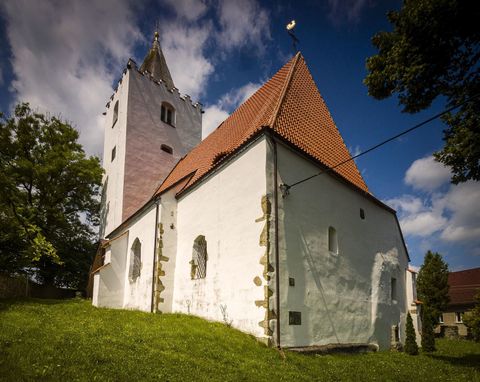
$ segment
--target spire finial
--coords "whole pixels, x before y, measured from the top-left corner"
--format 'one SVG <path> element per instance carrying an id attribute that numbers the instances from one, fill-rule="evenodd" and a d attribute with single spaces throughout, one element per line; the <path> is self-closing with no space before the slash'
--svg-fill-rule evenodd
<path id="1" fill-rule="evenodd" d="M 159 22 L 160 21 L 156 20 L 155 24 L 154 41 L 158 41 L 159 39 Z"/>

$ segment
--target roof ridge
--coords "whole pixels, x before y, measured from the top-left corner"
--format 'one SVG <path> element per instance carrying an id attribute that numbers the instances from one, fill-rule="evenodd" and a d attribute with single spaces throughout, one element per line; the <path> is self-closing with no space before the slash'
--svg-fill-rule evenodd
<path id="1" fill-rule="evenodd" d="M 285 82 L 277 104 L 275 108 L 271 118 L 269 122 L 269 127 L 273 128 L 279 113 L 280 113 L 281 107 L 290 84 L 297 64 L 301 56 L 301 52 L 298 52 L 293 59 L 294 61 L 291 66 Z"/>

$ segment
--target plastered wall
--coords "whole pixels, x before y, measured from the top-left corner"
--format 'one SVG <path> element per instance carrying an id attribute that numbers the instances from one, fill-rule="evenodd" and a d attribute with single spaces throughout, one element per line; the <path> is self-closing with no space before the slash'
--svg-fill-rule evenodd
<path id="1" fill-rule="evenodd" d="M 155 219 L 156 209 L 154 203 L 151 207 L 135 219 L 132 220 L 126 229 L 128 232 L 128 240 L 126 258 L 126 266 L 124 280 L 125 287 L 124 294 L 123 307 L 129 309 L 135 309 L 145 311 L 151 311 L 152 283 L 154 256 Z M 141 244 L 141 267 L 140 276 L 134 281 L 129 280 L 129 270 L 131 259 L 133 254 L 131 249 L 136 238 L 138 238 Z"/>
<path id="2" fill-rule="evenodd" d="M 400 336 L 403 340 L 406 310 L 405 273 L 407 266 L 407 258 L 394 215 L 343 184 L 329 175 L 322 175 L 293 188 L 287 198 L 280 198 L 279 209 L 280 285 L 281 307 L 280 321 L 282 346 L 301 346 L 337 343 L 376 343 L 383 349 L 391 347 L 391 326 L 400 324 Z M 278 165 L 279 183 L 290 184 L 318 172 L 318 168 L 279 143 L 278 148 Z M 330 225 L 336 229 L 338 240 L 338 254 L 328 250 L 328 232 Z M 289 325 L 289 311 L 301 312 L 301 325 Z M 392 277 L 396 279 L 396 292 L 393 300 L 391 294 Z M 360 208 L 365 210 L 365 220 L 360 219 Z M 289 277 L 294 279 L 295 286 L 289 286 Z"/>
<path id="3" fill-rule="evenodd" d="M 257 305 L 255 301 L 264 299 L 265 281 L 255 282 L 255 278 L 262 275 L 264 268 L 260 262 L 266 248 L 260 245 L 260 236 L 264 227 L 264 221 L 255 221 L 264 215 L 261 203 L 266 191 L 266 176 L 265 172 L 266 150 L 265 139 L 263 138 L 249 147 L 212 176 L 178 200 L 176 222 L 177 245 L 172 310 L 197 315 L 211 320 L 224 321 L 220 306 L 225 305 L 228 318 L 234 327 L 259 337 L 265 337 L 265 331 L 259 324 L 265 317 L 265 308 Z M 205 279 L 191 280 L 191 262 L 194 239 L 199 235 L 204 235 L 207 242 L 208 260 Z"/>
<path id="4" fill-rule="evenodd" d="M 103 181 L 101 218 L 100 235 L 101 238 L 108 234 L 121 223 L 122 219 L 124 183 L 124 175 L 126 144 L 127 112 L 128 104 L 129 80 L 129 72 L 126 72 L 119 83 L 117 90 L 114 94 L 104 117 L 104 141 L 103 160 L 102 164 L 105 171 Z M 119 102 L 118 115 L 118 120 L 113 124 L 114 107 L 117 101 Z M 111 160 L 112 149 L 115 147 L 116 152 L 115 159 Z"/>
<path id="5" fill-rule="evenodd" d="M 128 240 L 128 234 L 125 234 L 112 241 L 110 245 L 106 250 L 111 252 L 110 257 L 110 263 L 104 265 L 104 267 L 100 269 L 94 278 L 94 292 L 97 291 L 97 296 L 94 295 L 93 300 L 94 305 L 101 307 L 122 308 L 124 300 L 126 259 Z"/>

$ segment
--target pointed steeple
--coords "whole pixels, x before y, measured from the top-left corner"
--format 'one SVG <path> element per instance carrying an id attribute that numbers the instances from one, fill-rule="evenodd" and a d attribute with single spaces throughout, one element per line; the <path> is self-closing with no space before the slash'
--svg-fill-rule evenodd
<path id="1" fill-rule="evenodd" d="M 155 80 L 162 80 L 166 85 L 169 90 L 175 87 L 171 76 L 164 56 L 160 46 L 159 39 L 159 33 L 156 31 L 154 35 L 153 43 L 151 48 L 145 57 L 140 69 L 141 72 L 148 71 L 152 75 Z"/>

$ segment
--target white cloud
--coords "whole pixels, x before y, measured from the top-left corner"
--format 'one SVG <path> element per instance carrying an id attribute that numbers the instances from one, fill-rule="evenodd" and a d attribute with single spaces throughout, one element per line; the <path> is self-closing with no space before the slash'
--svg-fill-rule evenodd
<path id="1" fill-rule="evenodd" d="M 47 0 L 38 3 L 25 0 L 7 0 L 0 5 L 5 17 L 7 34 L 12 50 L 12 65 L 15 77 L 11 86 L 16 91 L 15 101 L 29 101 L 35 108 L 67 117 L 80 130 L 80 141 L 89 153 L 101 154 L 103 143 L 103 116 L 104 106 L 113 92 L 112 85 L 125 64 L 136 43 L 147 41 L 140 33 L 135 15 L 134 3 L 129 0 L 79 1 L 74 2 Z M 208 2 L 201 0 L 166 0 L 177 16 L 161 23 L 161 42 L 175 84 L 182 94 L 190 94 L 193 100 L 198 100 L 207 90 L 208 82 L 218 62 L 234 49 L 248 45 L 260 49 L 270 36 L 268 13 L 256 0 L 246 0 L 238 3 L 230 2 Z M 236 99 L 223 98 L 214 108 L 207 108 L 204 120 L 208 123 L 214 124 L 231 111 L 230 106 L 239 102 L 250 91 L 247 85 L 243 94 L 228 94 Z M 209 6 L 218 17 L 218 23 L 208 18 Z M 213 56 L 206 53 L 207 48 L 215 47 Z"/>
<path id="2" fill-rule="evenodd" d="M 388 200 L 387 203 L 394 208 L 400 210 L 409 214 L 416 214 L 425 210 L 425 207 L 421 199 L 412 195 L 403 195 L 403 196 L 396 198 Z"/>
<path id="3" fill-rule="evenodd" d="M 426 191 L 432 191 L 449 181 L 451 175 L 449 169 L 442 164 L 436 161 L 431 155 L 414 161 L 407 171 L 405 177 L 405 183 L 416 189 Z"/>
<path id="4" fill-rule="evenodd" d="M 441 238 L 446 241 L 461 241 L 480 240 L 480 185 L 476 182 L 471 181 L 455 186 L 451 186 L 449 191 L 442 200 L 442 204 L 445 210 L 451 212 L 451 217 L 449 220 L 449 224 L 441 234 Z"/>
<path id="5" fill-rule="evenodd" d="M 268 11 L 260 6 L 258 2 L 254 0 L 238 0 L 236 1 L 221 1 L 218 6 L 218 13 L 221 30 L 217 38 L 220 46 L 227 50 L 233 49 L 247 45 L 256 47 L 260 51 L 263 49 L 265 41 L 271 38 L 269 25 L 270 21 Z"/>
<path id="6" fill-rule="evenodd" d="M 232 90 L 222 96 L 218 102 L 205 108 L 205 113 L 202 120 L 203 130 L 202 136 L 204 138 L 219 126 L 219 124 L 227 118 L 231 112 L 235 110 L 238 106 L 247 100 L 252 94 L 256 92 L 261 85 L 261 83 L 254 83 L 250 82 L 238 89 Z"/>
<path id="7" fill-rule="evenodd" d="M 167 4 L 173 8 L 178 16 L 183 17 L 190 21 L 196 20 L 203 16 L 207 10 L 207 7 L 204 1 L 198 0 L 162 0 Z"/>
<path id="8" fill-rule="evenodd" d="M 361 14 L 366 7 L 370 5 L 371 0 L 328 0 L 329 12 L 329 17 L 334 24 L 341 24 L 345 22 L 356 23 L 360 21 Z"/>
<path id="9" fill-rule="evenodd" d="M 12 51 L 12 66 L 15 78 L 11 84 L 16 93 L 15 102 L 27 101 L 42 111 L 46 111 L 67 117 L 80 130 L 80 141 L 90 153 L 101 154 L 103 145 L 103 130 L 101 114 L 105 104 L 112 92 L 112 82 L 127 60 L 133 44 L 142 38 L 138 29 L 134 23 L 134 17 L 127 1 L 83 1 L 67 2 L 49 1 L 33 2 L 25 0 L 7 0 L 1 4 L 5 15 L 7 35 Z"/>
<path id="10" fill-rule="evenodd" d="M 407 235 L 420 236 L 428 236 L 444 228 L 447 222 L 447 219 L 434 211 L 425 211 L 417 214 L 413 214 L 408 216 L 400 221 L 402 227 L 402 231 Z"/>
<path id="11" fill-rule="evenodd" d="M 207 136 L 217 128 L 220 124 L 222 122 L 229 116 L 229 113 L 216 105 L 212 105 L 204 109 L 205 112 L 202 119 L 202 135 L 204 139 Z"/>
<path id="12" fill-rule="evenodd" d="M 423 198 L 412 195 L 406 195 L 385 201 L 398 211 L 402 230 L 406 235 L 420 237 L 428 239 L 434 234 L 439 234 L 435 240 L 440 239 L 447 242 L 480 242 L 480 209 L 476 206 L 480 206 L 480 188 L 477 182 L 470 181 L 459 185 L 451 185 L 447 191 L 442 193 L 429 194 Z"/>
<path id="13" fill-rule="evenodd" d="M 250 82 L 241 87 L 230 91 L 221 97 L 218 103 L 218 105 L 225 109 L 230 110 L 234 109 L 244 102 L 259 89 L 262 84 L 260 83 L 254 83 Z"/>
<path id="14" fill-rule="evenodd" d="M 211 61 L 205 57 L 204 52 L 205 46 L 212 31 L 211 23 L 203 23 L 203 25 L 192 25 L 184 23 L 179 20 L 175 20 L 164 24 L 164 31 L 161 36 L 163 50 L 176 87 L 180 90 L 182 94 L 189 94 L 195 101 L 206 91 L 206 87 L 209 77 L 213 71 L 214 67 Z"/>

